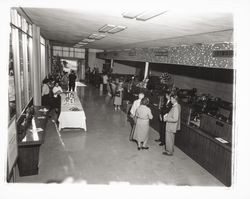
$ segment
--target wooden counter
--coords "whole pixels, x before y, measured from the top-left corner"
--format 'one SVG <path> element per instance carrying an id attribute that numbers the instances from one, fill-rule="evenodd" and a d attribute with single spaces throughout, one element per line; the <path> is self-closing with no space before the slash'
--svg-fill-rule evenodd
<path id="1" fill-rule="evenodd" d="M 197 127 L 193 127 L 189 123 L 191 108 L 187 103 L 181 103 L 181 130 L 176 133 L 175 141 L 175 145 L 214 176 L 224 184 L 227 186 L 231 186 L 232 154 L 231 139 L 230 134 L 232 133 L 232 129 L 229 129 L 227 133 L 219 132 L 221 130 L 220 126 L 216 128 L 216 133 L 203 131 Z M 159 131 L 159 115 L 160 111 L 157 103 L 157 99 L 158 95 L 147 92 L 145 95 L 149 98 L 150 102 L 149 107 L 151 110 L 154 118 L 150 121 L 150 125 L 154 130 Z M 229 144 L 224 144 L 214 138 L 220 136 L 223 138 L 228 138 Z M 211 118 L 204 116 L 202 116 L 208 120 Z M 205 121 L 205 123 L 209 123 L 209 121 Z M 129 103 L 132 104 L 132 102 Z"/>
<path id="2" fill-rule="evenodd" d="M 20 125 L 18 129 L 19 130 L 18 135 L 18 158 L 17 162 L 19 171 L 19 175 L 22 176 L 34 175 L 38 174 L 39 154 L 40 146 L 44 143 L 45 137 L 45 131 L 47 120 L 47 112 L 39 111 L 40 110 L 44 108 L 45 107 L 36 107 L 35 109 L 34 118 L 33 122 L 30 123 L 24 126 Z M 44 130 L 36 133 L 32 132 L 32 131 L 33 125 L 35 129 L 42 129 Z"/>
<path id="3" fill-rule="evenodd" d="M 182 123 L 180 132 L 176 133 L 175 145 L 179 148 L 190 157 L 198 163 L 223 183 L 227 186 L 231 186 L 231 169 L 232 153 L 231 144 L 224 144 L 220 142 L 213 137 L 202 131 L 196 127 L 193 127 L 186 124 Z"/>

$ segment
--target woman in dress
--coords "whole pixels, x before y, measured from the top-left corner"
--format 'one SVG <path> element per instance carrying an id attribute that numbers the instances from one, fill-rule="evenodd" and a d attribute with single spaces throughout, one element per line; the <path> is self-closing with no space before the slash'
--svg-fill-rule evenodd
<path id="1" fill-rule="evenodd" d="M 115 94 L 114 102 L 115 110 L 120 110 L 120 108 L 122 104 L 122 97 L 123 91 L 122 82 L 118 82 L 120 83 L 118 84 L 116 89 Z"/>
<path id="2" fill-rule="evenodd" d="M 149 120 L 153 118 L 152 112 L 151 111 L 149 107 L 146 106 L 149 104 L 149 99 L 146 97 L 144 97 L 141 101 L 141 105 L 137 108 L 135 113 L 136 119 L 136 123 L 134 132 L 133 139 L 137 141 L 138 145 L 138 150 L 143 149 L 148 149 L 147 144 L 149 133 Z"/>

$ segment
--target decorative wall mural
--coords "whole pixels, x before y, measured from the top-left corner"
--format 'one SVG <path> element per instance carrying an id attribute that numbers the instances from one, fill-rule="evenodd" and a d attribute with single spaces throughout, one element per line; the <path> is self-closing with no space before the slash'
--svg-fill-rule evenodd
<path id="1" fill-rule="evenodd" d="M 124 60 L 150 62 L 159 63 L 174 64 L 185 65 L 207 67 L 233 69 L 233 57 L 214 57 L 213 52 L 217 50 L 233 50 L 233 43 L 218 43 L 216 44 L 198 44 L 187 46 L 170 47 L 160 48 L 151 48 L 145 49 L 137 48 L 131 50 L 134 56 L 131 56 L 131 51 L 119 51 L 101 53 L 97 53 L 97 57 L 100 58 L 120 60 Z M 162 56 L 157 52 L 167 52 L 162 54 Z M 114 52 L 115 52 L 116 56 L 114 58 Z"/>

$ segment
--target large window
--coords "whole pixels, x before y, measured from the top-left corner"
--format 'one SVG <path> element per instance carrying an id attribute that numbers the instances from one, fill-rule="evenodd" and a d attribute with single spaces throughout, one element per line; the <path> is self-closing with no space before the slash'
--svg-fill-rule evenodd
<path id="1" fill-rule="evenodd" d="M 23 109 L 24 108 L 26 103 L 25 102 L 25 95 L 24 91 L 25 93 L 24 86 L 24 70 L 23 55 L 23 49 L 22 34 L 21 30 L 19 30 L 19 57 L 20 67 L 19 65 L 20 69 L 20 77 L 21 93 L 21 109 Z"/>
<path id="2" fill-rule="evenodd" d="M 31 57 L 32 53 L 31 55 L 32 51 L 32 38 L 30 37 L 28 37 L 28 41 L 27 50 L 28 51 L 27 56 L 28 72 L 29 75 L 28 80 L 28 90 L 30 100 L 33 95 L 32 90 L 32 77 L 31 72 L 32 74 L 31 69 Z"/>
<path id="3" fill-rule="evenodd" d="M 73 48 L 57 46 L 53 46 L 53 56 L 57 56 L 67 58 L 77 58 L 84 59 L 85 57 L 85 49 L 77 48 Z"/>
<path id="4" fill-rule="evenodd" d="M 32 96 L 31 69 L 31 57 L 32 49 L 31 51 L 32 43 L 31 35 L 32 26 L 23 17 L 19 15 L 15 9 L 11 9 L 11 24 L 10 22 L 11 30 L 10 38 L 9 67 L 9 121 L 16 114 L 17 118 L 19 117 L 22 111 L 28 103 Z"/>
<path id="5" fill-rule="evenodd" d="M 9 121 L 16 113 L 16 105 L 15 92 L 15 88 L 14 71 L 14 67 L 13 52 L 12 47 L 11 32 L 10 34 L 10 44 L 9 51 L 10 49 L 9 56 L 9 84 L 8 91 L 9 109 Z"/>

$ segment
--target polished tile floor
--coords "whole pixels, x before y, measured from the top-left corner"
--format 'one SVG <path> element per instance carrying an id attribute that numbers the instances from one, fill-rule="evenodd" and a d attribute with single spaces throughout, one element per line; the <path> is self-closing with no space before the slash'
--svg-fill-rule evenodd
<path id="1" fill-rule="evenodd" d="M 47 124 L 46 137 L 45 143 L 41 147 L 40 151 L 39 174 L 33 176 L 19 177 L 17 173 L 16 182 L 21 183 L 37 183 L 60 182 L 69 178 L 75 182 L 79 182 L 89 184 L 114 184 L 121 183 L 135 185 L 156 185 L 160 184 L 171 185 L 206 186 L 223 186 L 223 184 L 176 147 L 174 156 L 170 157 L 162 155 L 164 148 L 159 146 L 154 140 L 158 138 L 158 133 L 150 127 L 150 136 L 148 144 L 150 148 L 146 151 L 138 151 L 135 142 L 129 142 L 130 125 L 127 121 L 125 112 L 119 111 L 114 111 L 111 98 L 107 95 L 104 95 L 97 89 L 89 85 L 85 87 L 80 86 L 76 88 L 83 106 L 87 119 L 87 132 L 80 130 L 64 130 L 59 132 L 54 123 L 50 119 Z"/>

